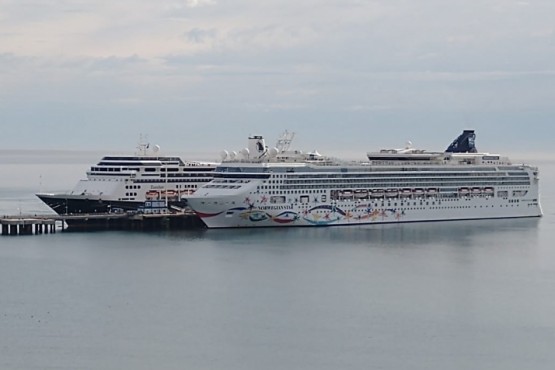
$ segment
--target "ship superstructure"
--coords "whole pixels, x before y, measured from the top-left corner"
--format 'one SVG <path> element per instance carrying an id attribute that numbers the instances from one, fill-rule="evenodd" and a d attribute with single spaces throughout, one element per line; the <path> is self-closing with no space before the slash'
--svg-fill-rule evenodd
<path id="1" fill-rule="evenodd" d="M 513 164 L 508 158 L 496 154 L 480 153 L 475 148 L 475 134 L 473 130 L 465 130 L 444 152 L 432 152 L 416 149 L 409 145 L 402 149 L 387 149 L 367 154 L 368 160 L 363 162 L 349 162 L 323 156 L 316 151 L 306 153 L 282 148 L 268 148 L 261 136 L 250 136 L 248 147 L 232 158 L 227 157 L 216 170 L 212 181 L 202 186 L 195 194 L 186 197 L 191 208 L 197 212 L 207 226 L 211 228 L 289 226 L 323 226 L 426 221 L 528 217 L 539 217 L 542 213 L 539 201 L 539 176 L 537 167 L 521 164 Z"/>
<path id="2" fill-rule="evenodd" d="M 183 205 L 182 197 L 194 193 L 198 188 L 212 179 L 216 164 L 212 163 L 192 161 L 183 161 L 180 157 L 158 155 L 159 147 L 146 144 L 139 144 L 137 153 L 130 155 L 105 156 L 88 170 L 86 179 L 80 180 L 72 191 L 64 193 L 52 194 L 40 193 L 36 195 L 57 213 L 64 214 L 114 212 L 137 210 L 145 201 L 154 200 L 162 200 L 167 203 Z"/>

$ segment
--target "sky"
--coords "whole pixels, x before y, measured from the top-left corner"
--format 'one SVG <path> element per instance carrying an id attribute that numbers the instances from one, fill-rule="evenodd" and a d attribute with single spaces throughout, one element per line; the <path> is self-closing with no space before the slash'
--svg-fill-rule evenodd
<path id="1" fill-rule="evenodd" d="M 271 145 L 285 129 L 296 132 L 295 147 L 339 155 L 403 146 L 408 139 L 422 149 L 443 150 L 464 129 L 476 129 L 478 150 L 493 152 L 541 153 L 551 151 L 555 130 L 555 2 L 551 0 L 372 0 L 235 0 L 0 0 L 0 150 L 31 149 L 133 151 L 141 133 L 168 152 L 216 152 L 244 148 L 248 135 L 263 134 Z"/>

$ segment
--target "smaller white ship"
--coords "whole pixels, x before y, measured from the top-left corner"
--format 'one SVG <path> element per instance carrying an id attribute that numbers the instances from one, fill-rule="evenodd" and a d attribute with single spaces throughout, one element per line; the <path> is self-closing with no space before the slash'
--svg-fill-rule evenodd
<path id="1" fill-rule="evenodd" d="M 36 194 L 39 198 L 58 214 L 99 213 L 133 211 L 144 205 L 146 201 L 164 201 L 165 205 L 174 204 L 184 207 L 183 196 L 192 194 L 202 185 L 212 180 L 216 163 L 192 161 L 184 161 L 179 157 L 159 155 L 159 146 L 146 143 L 139 143 L 135 155 L 105 156 L 87 171 L 87 178 L 79 181 L 72 191 L 57 194 L 43 193 Z"/>

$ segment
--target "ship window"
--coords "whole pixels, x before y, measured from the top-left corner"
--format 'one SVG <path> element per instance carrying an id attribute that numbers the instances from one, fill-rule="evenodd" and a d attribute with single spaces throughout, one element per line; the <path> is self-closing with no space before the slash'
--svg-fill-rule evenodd
<path id="1" fill-rule="evenodd" d="M 270 199 L 270 203 L 285 203 L 286 201 L 285 196 L 271 196 Z"/>

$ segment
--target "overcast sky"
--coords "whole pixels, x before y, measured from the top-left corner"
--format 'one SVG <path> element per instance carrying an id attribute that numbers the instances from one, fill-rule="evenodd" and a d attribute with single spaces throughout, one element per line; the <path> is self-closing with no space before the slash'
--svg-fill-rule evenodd
<path id="1" fill-rule="evenodd" d="M 361 151 L 400 146 L 407 140 L 426 149 L 444 149 L 464 128 L 476 128 L 478 148 L 485 151 L 550 151 L 555 131 L 555 0 L 381 0 L 373 1 L 351 0 L 234 0 L 0 0 L 0 148 L 5 149 L 80 149 L 133 150 L 141 132 L 168 151 L 217 151 L 244 147 L 248 134 L 263 134 L 272 143 L 284 129 L 296 132 L 297 147 L 325 152 Z"/>

